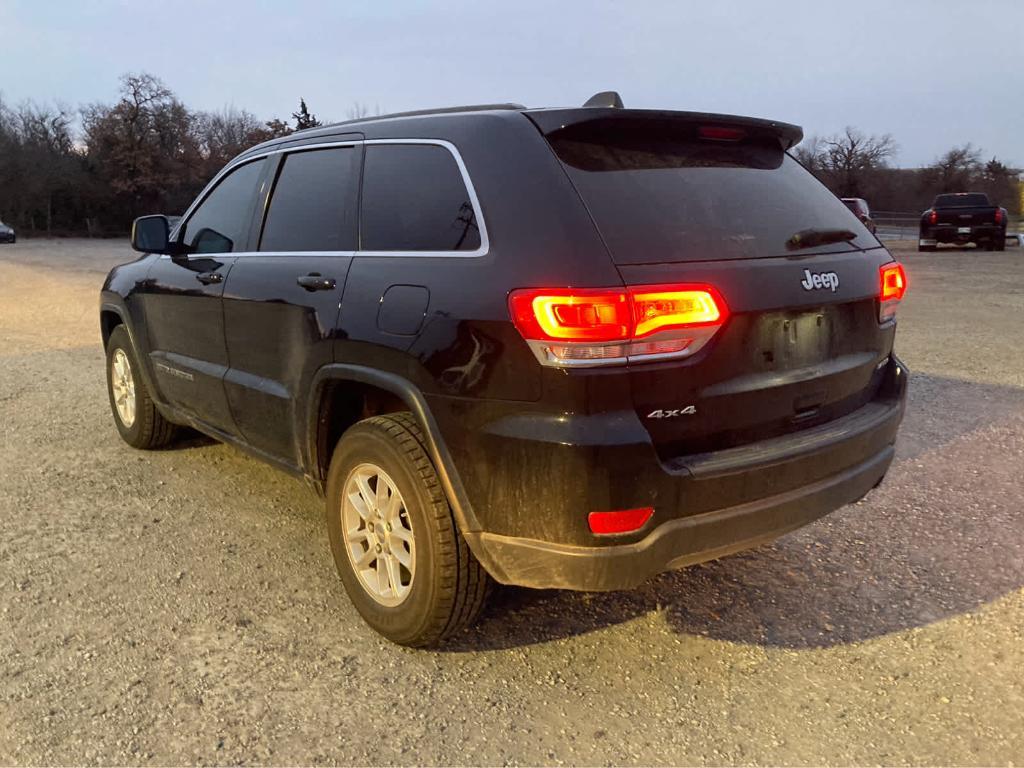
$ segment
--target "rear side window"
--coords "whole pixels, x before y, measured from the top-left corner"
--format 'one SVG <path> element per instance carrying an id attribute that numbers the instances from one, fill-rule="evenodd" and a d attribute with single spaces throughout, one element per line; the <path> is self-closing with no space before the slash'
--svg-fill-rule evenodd
<path id="1" fill-rule="evenodd" d="M 938 208 L 955 207 L 988 207 L 990 203 L 986 195 L 982 193 L 963 193 L 957 194 L 948 194 L 940 195 L 935 198 L 934 207 Z"/>
<path id="2" fill-rule="evenodd" d="M 549 133 L 547 139 L 571 177 L 617 263 L 629 264 L 768 257 L 792 254 L 786 243 L 797 233 L 808 229 L 853 231 L 855 239 L 802 250 L 809 253 L 877 247 L 877 241 L 847 207 L 786 153 L 772 137 L 754 137 L 732 141 L 701 138 L 695 126 L 682 121 L 608 118 L 588 121 Z"/>
<path id="3" fill-rule="evenodd" d="M 442 146 L 410 144 L 366 145 L 361 208 L 361 251 L 473 251 L 480 247 L 481 239 L 475 214 L 463 177 L 452 153 Z"/>
<path id="4" fill-rule="evenodd" d="M 244 248 L 251 219 L 251 206 L 254 201 L 257 185 L 264 167 L 264 160 L 258 160 L 237 167 L 224 177 L 198 207 L 186 223 L 181 237 L 189 252 L 198 254 L 227 253 Z"/>
<path id="5" fill-rule="evenodd" d="M 843 199 L 844 204 L 855 214 L 869 216 L 869 210 L 864 200 L 860 199 Z"/>
<path id="6" fill-rule="evenodd" d="M 289 153 L 285 156 L 274 187 L 260 244 L 260 251 L 290 252 L 299 251 L 355 251 L 357 229 L 356 200 L 358 185 L 358 153 L 354 146 Z"/>

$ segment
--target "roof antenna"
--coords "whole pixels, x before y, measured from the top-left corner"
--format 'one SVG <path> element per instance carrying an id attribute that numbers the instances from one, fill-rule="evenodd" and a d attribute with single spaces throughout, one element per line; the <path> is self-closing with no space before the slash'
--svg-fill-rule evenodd
<path id="1" fill-rule="evenodd" d="M 605 91 L 596 94 L 590 98 L 584 103 L 583 107 L 594 107 L 623 108 L 624 106 L 620 95 L 615 91 Z"/>

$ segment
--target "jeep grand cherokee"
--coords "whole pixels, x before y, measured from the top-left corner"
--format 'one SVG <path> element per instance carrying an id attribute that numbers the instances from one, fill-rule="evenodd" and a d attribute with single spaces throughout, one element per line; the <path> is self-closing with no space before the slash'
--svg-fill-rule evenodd
<path id="1" fill-rule="evenodd" d="M 162 446 L 185 424 L 306 479 L 325 498 L 330 544 L 339 574 L 355 607 L 370 625 L 396 643 L 433 645 L 477 617 L 491 582 L 589 591 L 631 588 L 656 574 L 765 542 L 866 495 L 886 474 L 904 407 L 907 371 L 892 353 L 897 308 L 907 286 L 904 270 L 855 215 L 787 153 L 803 136 L 799 127 L 774 121 L 715 114 L 627 109 L 606 93 L 582 108 L 544 109 L 492 105 L 363 119 L 300 132 L 245 150 L 213 179 L 177 225 L 158 215 L 135 221 L 132 245 L 146 255 L 111 272 L 101 292 L 101 320 L 112 414 L 122 438 L 139 449 Z"/>

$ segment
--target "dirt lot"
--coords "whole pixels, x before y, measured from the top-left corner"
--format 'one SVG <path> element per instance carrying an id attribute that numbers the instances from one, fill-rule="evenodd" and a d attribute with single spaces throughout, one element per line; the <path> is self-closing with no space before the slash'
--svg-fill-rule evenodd
<path id="1" fill-rule="evenodd" d="M 97 291 L 107 267 L 132 256 L 121 242 L 27 242 L 0 250 L 0 764 L 247 763 L 525 763 L 1024 764 L 1024 252 L 904 254 L 912 289 L 902 311 L 898 350 L 914 373 L 908 414 L 889 478 L 867 499 L 762 549 L 661 577 L 635 592 L 598 596 L 502 589 L 479 625 L 439 652 L 407 652 L 383 642 L 362 624 L 344 594 L 329 555 L 321 503 L 298 482 L 224 446 L 196 439 L 163 452 L 140 454 L 119 442 L 107 404 L 97 319 Z"/>

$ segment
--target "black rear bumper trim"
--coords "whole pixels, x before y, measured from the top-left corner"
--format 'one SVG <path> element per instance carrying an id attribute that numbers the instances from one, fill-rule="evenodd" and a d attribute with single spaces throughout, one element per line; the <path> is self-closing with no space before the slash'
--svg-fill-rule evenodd
<path id="1" fill-rule="evenodd" d="M 466 533 L 493 577 L 500 582 L 538 588 L 557 588 L 590 591 L 604 591 L 633 588 L 658 573 L 713 559 L 767 542 L 809 523 L 844 505 L 859 500 L 881 481 L 893 459 L 895 449 L 890 445 L 865 461 L 815 483 L 762 499 L 728 508 L 677 519 L 662 524 L 639 542 L 603 547 L 574 546 L 488 533 Z"/>
<path id="2" fill-rule="evenodd" d="M 665 464 L 673 472 L 687 472 L 695 478 L 709 478 L 759 469 L 821 450 L 823 446 L 830 445 L 882 427 L 888 421 L 899 421 L 902 415 L 901 403 L 896 401 L 870 403 L 845 417 L 789 435 L 773 438 L 749 445 L 718 451 L 679 457 Z"/>

